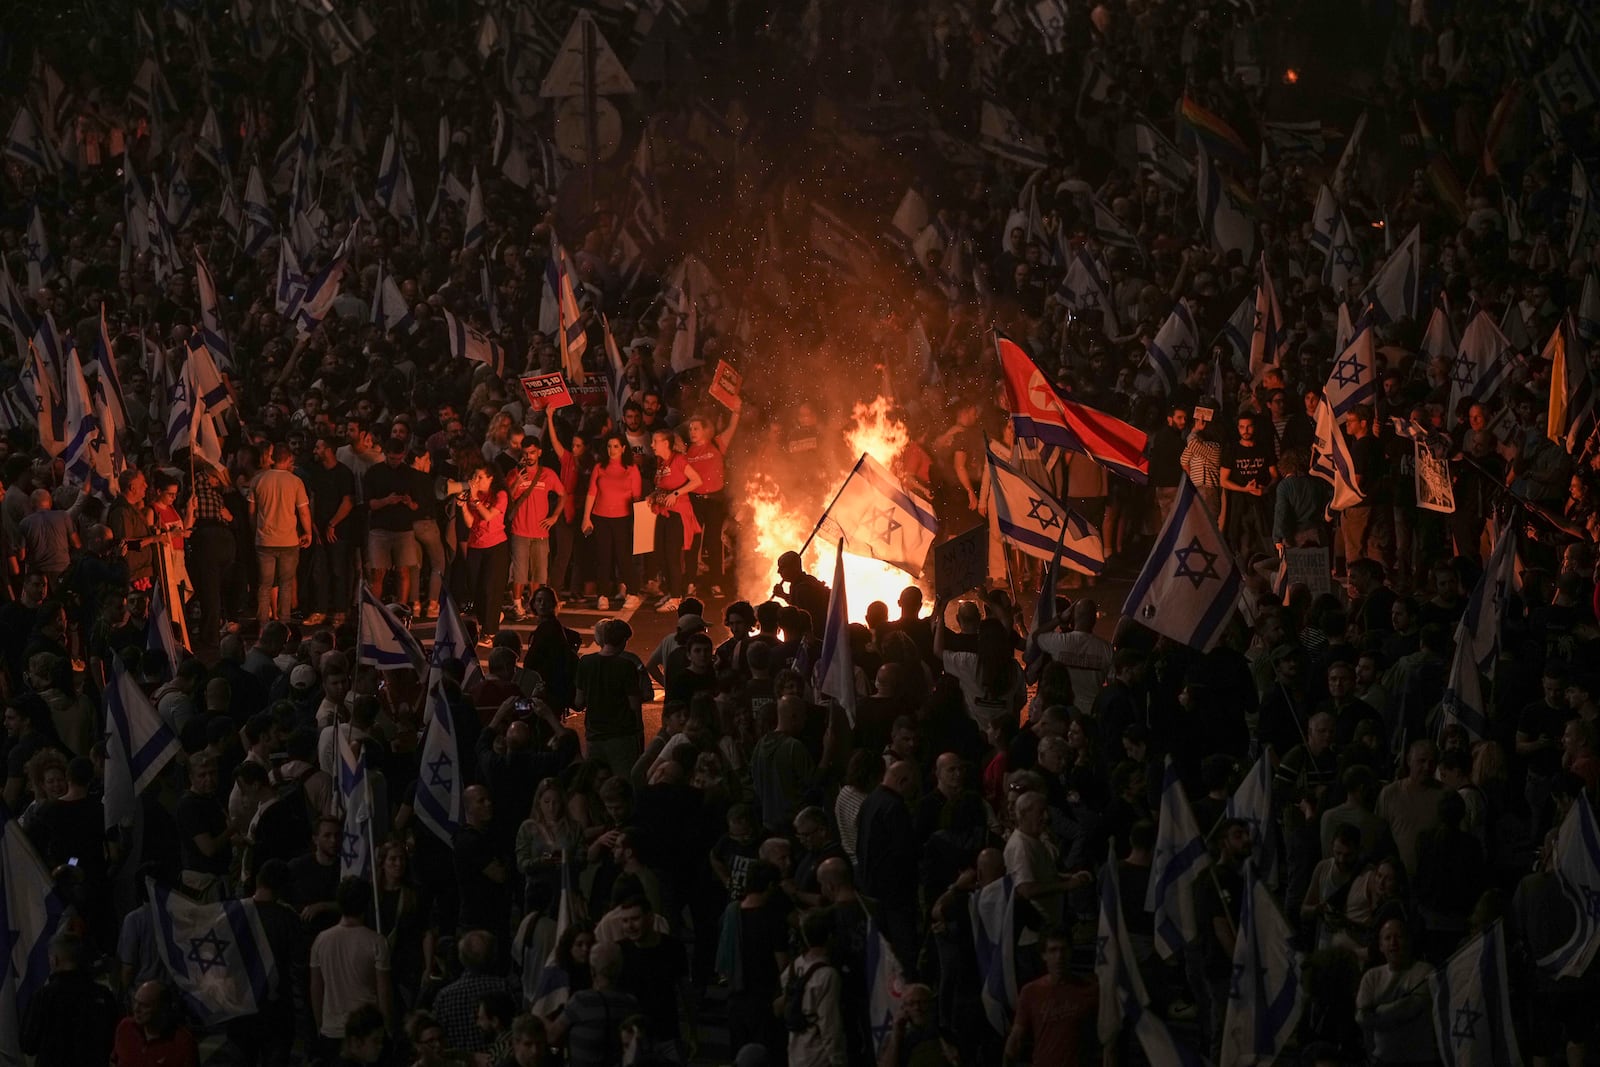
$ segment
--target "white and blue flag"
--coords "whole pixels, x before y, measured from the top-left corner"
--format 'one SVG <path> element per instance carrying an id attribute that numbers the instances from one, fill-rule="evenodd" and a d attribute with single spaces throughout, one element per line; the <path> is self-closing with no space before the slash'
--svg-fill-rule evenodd
<path id="1" fill-rule="evenodd" d="M 10 127 L 0 156 L 12 159 L 45 175 L 54 173 L 53 154 L 44 138 L 38 123 L 29 107 L 25 104 L 19 108 Z"/>
<path id="2" fill-rule="evenodd" d="M 1198 351 L 1198 335 L 1192 312 L 1185 301 L 1180 299 L 1146 348 L 1148 361 L 1158 376 L 1163 391 L 1170 396 Z"/>
<path id="3" fill-rule="evenodd" d="M 1242 191 L 1222 174 L 1201 144 L 1199 150 L 1196 186 L 1199 216 L 1204 229 L 1215 248 L 1223 252 L 1236 251 L 1247 261 L 1256 250 L 1256 231 L 1249 205 Z"/>
<path id="4" fill-rule="evenodd" d="M 869 916 L 866 930 L 865 975 L 868 992 L 868 1023 L 872 1035 L 874 1056 L 881 1054 L 884 1045 L 893 1028 L 905 987 L 902 967 L 891 946 L 874 919 Z"/>
<path id="5" fill-rule="evenodd" d="M 413 668 L 421 672 L 425 668 L 427 661 L 420 644 L 407 628 L 372 593 L 369 587 L 364 581 L 361 586 L 358 630 L 359 634 L 358 655 L 360 664 L 373 666 L 382 671 Z"/>
<path id="6" fill-rule="evenodd" d="M 536 973 L 524 977 L 524 983 L 530 1010 L 541 1017 L 549 1017 L 561 1009 L 571 996 L 571 976 L 562 965 L 557 950 L 563 936 L 576 922 L 575 907 L 576 894 L 571 882 L 567 852 L 563 849 L 561 867 L 561 886 L 556 920 L 547 951 L 535 959 Z"/>
<path id="7" fill-rule="evenodd" d="M 463 790 L 458 735 L 444 687 L 443 674 L 434 671 L 426 697 L 425 712 L 427 722 L 422 745 L 414 807 L 420 821 L 448 846 L 453 847 L 454 836 L 461 823 Z"/>
<path id="8" fill-rule="evenodd" d="M 373 875 L 373 860 L 371 844 L 371 794 L 364 752 L 358 744 L 352 742 L 348 726 L 340 726 L 336 732 L 338 763 L 338 786 L 343 823 L 339 848 L 340 878 L 367 878 Z"/>
<path id="9" fill-rule="evenodd" d="M 1164 636 L 1201 651 L 1209 651 L 1219 639 L 1237 601 L 1242 575 L 1213 517 L 1190 479 L 1181 479 L 1177 499 L 1124 606 L 1123 615 Z"/>
<path id="10" fill-rule="evenodd" d="M 990 882 L 969 898 L 969 906 L 980 984 L 980 999 L 986 1018 L 997 1033 L 1003 1036 L 1009 1032 L 1017 1004 L 1018 994 L 1015 953 L 1018 937 L 1016 928 L 1015 889 L 1012 878 L 1007 874 Z"/>
<path id="11" fill-rule="evenodd" d="M 1155 946 L 1164 958 L 1171 959 L 1198 936 L 1193 888 L 1195 881 L 1211 863 L 1210 853 L 1196 823 L 1176 767 L 1170 756 L 1166 759 L 1153 862 L 1144 907 L 1154 915 Z"/>
<path id="12" fill-rule="evenodd" d="M 81 481 L 87 481 L 92 463 L 92 455 L 100 435 L 99 422 L 92 397 L 74 344 L 68 348 L 62 379 L 66 411 L 66 442 L 62 457 L 67 473 Z"/>
<path id="13" fill-rule="evenodd" d="M 816 688 L 819 695 L 831 697 L 842 707 L 853 726 L 856 714 L 856 697 L 853 656 L 850 639 L 844 559 L 844 539 L 837 541 L 835 569 L 816 672 Z"/>
<path id="14" fill-rule="evenodd" d="M 231 178 L 227 155 L 219 121 L 215 109 L 208 105 L 200 128 L 193 143 L 195 156 L 216 170 L 222 181 L 226 183 Z"/>
<path id="15" fill-rule="evenodd" d="M 375 200 L 391 216 L 419 230 L 414 186 L 404 158 L 399 116 L 396 112 L 384 145 L 377 177 Z"/>
<path id="16" fill-rule="evenodd" d="M 470 689 L 484 678 L 474 643 L 467 633 L 448 587 L 441 586 L 438 613 L 429 662 L 436 668 L 450 662 L 460 663 L 463 668 L 462 689 Z"/>
<path id="17" fill-rule="evenodd" d="M 197 244 L 194 249 L 196 285 L 200 308 L 200 334 L 207 348 L 213 353 L 221 368 L 232 370 L 231 348 L 223 328 L 217 288 L 211 271 L 200 248 Z"/>
<path id="18" fill-rule="evenodd" d="M 892 473 L 869 454 L 863 453 L 818 524 L 815 535 L 831 542 L 842 540 L 851 554 L 873 558 L 899 568 L 915 578 L 919 577 L 938 530 L 938 521 L 930 503 L 904 487 Z"/>
<path id="19" fill-rule="evenodd" d="M 1421 270 L 1420 225 L 1415 227 L 1389 256 L 1373 278 L 1361 299 L 1372 304 L 1376 321 L 1382 323 L 1417 318 L 1419 281 Z"/>
<path id="20" fill-rule="evenodd" d="M 1249 348 L 1249 360 L 1251 383 L 1259 382 L 1268 368 L 1281 366 L 1288 351 L 1289 333 L 1268 267 L 1264 252 L 1259 260 L 1259 280 L 1255 291 L 1254 312 Z"/>
<path id="21" fill-rule="evenodd" d="M 1096 576 L 1104 570 L 1105 554 L 1099 533 L 1088 521 L 996 454 L 991 444 L 987 448 L 989 499 L 1000 536 L 1025 554 L 1048 562 L 1057 558 L 1073 570 Z"/>
<path id="22" fill-rule="evenodd" d="M 413 313 L 392 275 L 380 265 L 378 281 L 374 289 L 369 320 L 372 324 L 380 326 L 385 333 L 398 330 L 410 333 L 415 331 L 416 325 Z"/>
<path id="23" fill-rule="evenodd" d="M 83 363 L 85 374 L 93 378 L 91 389 L 110 411 L 117 431 L 126 428 L 126 400 L 116 367 L 115 351 L 109 335 L 104 306 L 102 302 L 99 319 L 99 328 L 89 358 Z"/>
<path id="24" fill-rule="evenodd" d="M 1273 794 L 1274 772 L 1273 754 L 1270 746 L 1264 746 L 1261 755 L 1229 799 L 1225 807 L 1225 817 L 1244 821 L 1249 826 L 1252 842 L 1252 857 L 1263 878 L 1271 885 L 1278 881 L 1279 856 L 1277 820 Z"/>
<path id="25" fill-rule="evenodd" d="M 156 582 L 152 584 L 150 605 L 146 625 L 146 650 L 160 653 L 166 657 L 174 677 L 182 660 L 179 643 L 173 627 L 173 620 L 166 603 L 164 583 Z"/>
<path id="26" fill-rule="evenodd" d="M 104 825 L 107 830 L 132 822 L 137 814 L 138 798 L 181 749 L 177 736 L 161 717 L 121 662 L 120 657 L 113 657 L 111 682 L 104 695 L 107 736 L 107 754 L 105 766 Z"/>
<path id="27" fill-rule="evenodd" d="M 49 945 L 58 928 L 67 904 L 57 893 L 53 881 L 19 822 L 0 803 L 0 944 L 6 949 L 0 957 L 0 1064 L 17 1067 L 24 1063 L 19 1039 L 32 997 L 50 976 Z"/>
<path id="28" fill-rule="evenodd" d="M 1364 316 L 1354 327 L 1355 335 L 1344 348 L 1331 369 L 1324 387 L 1324 402 L 1331 407 L 1333 416 L 1341 419 L 1358 405 L 1373 402 L 1377 392 L 1373 330 L 1367 327 L 1367 321 Z"/>
<path id="29" fill-rule="evenodd" d="M 251 164 L 246 181 L 242 211 L 242 250 L 245 256 L 253 257 L 263 249 L 275 231 L 275 218 L 264 180 L 257 165 Z"/>
<path id="30" fill-rule="evenodd" d="M 1476 742 L 1491 738 L 1489 719 L 1490 708 L 1483 692 L 1483 679 L 1493 679 L 1501 647 L 1501 632 L 1508 598 L 1516 586 L 1516 529 L 1513 523 L 1497 528 L 1494 546 L 1483 572 L 1468 599 L 1466 608 L 1455 632 L 1456 648 L 1441 704 L 1445 721 L 1461 724 Z"/>
<path id="31" fill-rule="evenodd" d="M 1592 345 L 1600 341 L 1600 275 L 1592 270 L 1586 274 L 1576 312 L 1576 327 L 1578 336 L 1585 342 Z"/>
<path id="32" fill-rule="evenodd" d="M 51 250 L 49 240 L 39 208 L 34 205 L 22 241 L 30 290 L 36 291 L 42 287 L 45 279 L 53 275 L 56 269 L 56 260 Z"/>
<path id="33" fill-rule="evenodd" d="M 466 206 L 463 239 L 463 250 L 469 250 L 484 243 L 487 235 L 482 189 L 477 168 L 473 167 L 470 189 Z"/>
<path id="34" fill-rule="evenodd" d="M 159 956 L 187 1010 L 205 1027 L 256 1014 L 266 1005 L 276 963 L 253 899 L 231 899 L 209 904 L 198 903 L 155 882 L 148 881 L 149 907 Z"/>
<path id="35" fill-rule="evenodd" d="M 1523 1062 L 1516 1038 L 1510 987 L 1507 979 L 1505 925 L 1498 919 L 1452 954 L 1445 964 L 1430 974 L 1436 1037 L 1443 1067 L 1492 1067 Z"/>
<path id="36" fill-rule="evenodd" d="M 1160 1017 L 1149 1009 L 1150 1000 L 1122 912 L 1117 860 L 1113 850 L 1103 866 L 1099 878 L 1099 911 L 1094 968 L 1099 986 L 1098 1036 L 1102 1047 L 1113 1048 L 1121 1029 L 1129 1024 L 1150 1063 L 1178 1067 L 1201 1067 L 1204 1060 L 1176 1042 Z"/>
<path id="37" fill-rule="evenodd" d="M 1220 1064 L 1267 1067 L 1275 1061 L 1294 1032 L 1304 1004 L 1300 955 L 1290 945 L 1294 932 L 1277 907 L 1265 882 L 1257 877 L 1253 864 L 1247 864 L 1221 1048 Z"/>
<path id="38" fill-rule="evenodd" d="M 1585 797 L 1580 796 L 1571 806 L 1559 830 L 1555 846 L 1555 867 L 1563 892 L 1575 910 L 1577 920 L 1574 931 L 1565 944 L 1537 961 L 1540 972 L 1548 978 L 1577 978 L 1588 970 L 1600 948 L 1600 832 L 1593 809 Z"/>

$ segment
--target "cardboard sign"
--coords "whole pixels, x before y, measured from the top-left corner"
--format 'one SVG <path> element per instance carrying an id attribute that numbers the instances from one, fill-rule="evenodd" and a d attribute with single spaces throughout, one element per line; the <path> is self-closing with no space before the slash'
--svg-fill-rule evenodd
<path id="1" fill-rule="evenodd" d="M 573 399 L 564 377 L 560 372 L 551 374 L 525 375 L 519 379 L 533 410 L 540 411 L 558 409 L 573 404 Z"/>
<path id="2" fill-rule="evenodd" d="M 742 403 L 740 392 L 742 385 L 742 376 L 726 362 L 719 360 L 709 388 L 710 396 L 733 412 L 740 411 Z"/>
<path id="3" fill-rule="evenodd" d="M 633 503 L 633 555 L 649 555 L 654 551 L 655 533 L 658 516 L 652 511 L 648 500 L 640 500 Z"/>
<path id="4" fill-rule="evenodd" d="M 1215 417 L 1215 412 L 1213 408 L 1206 406 L 1196 406 L 1193 410 L 1192 417 L 1193 421 L 1198 422 L 1204 421 L 1209 422 L 1214 421 Z"/>
<path id="5" fill-rule="evenodd" d="M 1332 583 L 1330 549 L 1326 547 L 1286 548 L 1285 553 L 1287 585 L 1301 584 L 1307 587 L 1314 596 L 1332 592 Z"/>
<path id="6" fill-rule="evenodd" d="M 945 598 L 953 598 L 984 585 L 988 576 L 988 523 L 982 523 L 943 543 L 934 548 L 935 595 Z"/>

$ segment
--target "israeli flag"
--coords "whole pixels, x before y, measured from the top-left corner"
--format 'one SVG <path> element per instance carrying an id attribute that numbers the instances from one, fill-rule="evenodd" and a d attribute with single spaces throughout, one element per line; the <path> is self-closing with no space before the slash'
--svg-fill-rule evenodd
<path id="1" fill-rule="evenodd" d="M 1095 955 L 1095 971 L 1099 986 L 1098 1036 L 1103 1047 L 1112 1047 L 1122 1028 L 1131 1023 L 1136 1037 L 1151 1064 L 1200 1067 L 1204 1062 L 1199 1056 L 1177 1043 L 1160 1017 L 1149 1009 L 1149 999 L 1122 912 L 1117 860 L 1113 849 L 1101 870 L 1099 881 L 1100 904 Z"/>
<path id="2" fill-rule="evenodd" d="M 990 502 L 1000 534 L 1008 542 L 1026 554 L 1045 561 L 1053 561 L 1059 555 L 1061 562 L 1081 573 L 1096 575 L 1104 570 L 1105 555 L 1099 532 L 1081 516 L 1060 502 L 1049 492 L 996 455 L 991 444 L 987 448 Z"/>
<path id="3" fill-rule="evenodd" d="M 816 671 L 816 688 L 819 695 L 830 697 L 842 707 L 853 726 L 856 714 L 856 698 L 853 657 L 850 640 L 844 561 L 844 542 L 841 538 L 837 544 L 834 576 Z"/>
<path id="4" fill-rule="evenodd" d="M 66 442 L 63 457 L 66 472 L 81 481 L 88 479 L 91 463 L 91 453 L 100 434 L 100 427 L 88 385 L 84 377 L 76 346 L 71 346 L 68 351 L 63 377 L 66 411 Z"/>
<path id="5" fill-rule="evenodd" d="M 571 977 L 558 960 L 557 949 L 563 936 L 575 923 L 575 891 L 571 883 L 567 851 L 563 850 L 561 867 L 562 880 L 556 921 L 548 952 L 538 960 L 536 973 L 525 978 L 524 985 L 528 991 L 527 998 L 532 1012 L 543 1017 L 549 1017 L 561 1009 L 571 996 Z"/>
<path id="6" fill-rule="evenodd" d="M 1249 773 L 1239 785 L 1225 806 L 1225 817 L 1242 820 L 1249 825 L 1252 841 L 1252 858 L 1268 884 L 1274 884 L 1278 881 L 1279 850 L 1273 792 L 1273 763 L 1271 746 L 1264 746 L 1261 754 Z"/>
<path id="7" fill-rule="evenodd" d="M 1267 369 L 1282 364 L 1288 348 L 1288 331 L 1263 252 L 1259 265 L 1259 282 L 1255 292 L 1254 316 L 1249 347 L 1251 382 L 1259 382 Z"/>
<path id="8" fill-rule="evenodd" d="M 84 364 L 85 374 L 93 378 L 92 391 L 102 400 L 110 413 L 116 429 L 120 431 L 126 428 L 126 404 L 125 397 L 115 365 L 115 354 L 106 323 L 104 304 L 102 302 L 99 319 L 99 326 L 90 357 Z"/>
<path id="9" fill-rule="evenodd" d="M 1330 406 L 1335 417 L 1342 418 L 1359 404 L 1372 402 L 1376 395 L 1376 366 L 1372 331 L 1364 318 L 1355 327 L 1356 335 L 1343 350 L 1331 370 L 1324 388 L 1324 400 Z"/>
<path id="10" fill-rule="evenodd" d="M 1461 401 L 1485 402 L 1497 393 L 1510 368 L 1510 343 L 1487 312 L 1480 310 L 1468 324 L 1451 369 L 1451 410 L 1456 410 Z"/>
<path id="11" fill-rule="evenodd" d="M 201 322 L 200 329 L 202 340 L 219 361 L 221 367 L 232 369 L 231 348 L 223 328 L 217 287 L 210 269 L 198 245 L 194 249 L 197 290 L 199 298 Z"/>
<path id="12" fill-rule="evenodd" d="M 884 1045 L 893 1028 L 905 987 L 902 968 L 889 943 L 875 921 L 869 915 L 866 934 L 866 980 L 868 988 L 868 1021 L 874 1044 L 874 1055 L 880 1055 Z"/>
<path id="13" fill-rule="evenodd" d="M 157 581 L 152 585 L 150 606 L 146 626 L 147 650 L 162 653 L 167 659 L 174 676 L 182 660 L 179 650 L 180 646 L 173 628 L 172 616 L 167 606 L 163 583 Z"/>
<path id="14" fill-rule="evenodd" d="M 425 709 L 427 721 L 421 752 L 420 769 L 414 804 L 419 820 L 448 846 L 453 847 L 454 835 L 461 823 L 463 786 L 457 734 L 448 700 L 444 691 L 442 674 L 434 672 L 426 697 Z"/>
<path id="15" fill-rule="evenodd" d="M 56 260 L 52 253 L 47 233 L 38 207 L 34 206 L 22 241 L 25 255 L 29 287 L 33 292 L 42 287 L 45 279 L 53 275 L 56 269 Z"/>
<path id="16" fill-rule="evenodd" d="M 1435 1031 L 1441 1059 L 1445 1067 L 1495 1067 L 1523 1062 L 1516 1038 L 1506 966 L 1506 947 L 1503 922 L 1497 920 L 1458 950 L 1429 976 L 1433 999 Z"/>
<path id="17" fill-rule="evenodd" d="M 107 732 L 107 755 L 105 767 L 104 824 L 107 830 L 132 822 L 137 814 L 137 799 L 180 751 L 178 737 L 160 716 L 125 668 L 119 656 L 112 658 L 112 678 L 104 697 Z"/>
<path id="18" fill-rule="evenodd" d="M 1198 347 L 1198 335 L 1193 316 L 1186 302 L 1179 300 L 1152 340 L 1147 344 L 1147 358 L 1160 379 L 1162 391 L 1170 395 L 1195 355 Z"/>
<path id="19" fill-rule="evenodd" d="M 1420 274 L 1420 225 L 1414 228 L 1388 258 L 1373 278 L 1361 300 L 1373 304 L 1378 322 L 1384 323 L 1416 318 L 1418 307 L 1418 286 Z"/>
<path id="20" fill-rule="evenodd" d="M 24 1063 L 19 1038 L 32 996 L 42 987 L 50 975 L 49 944 L 59 926 L 65 907 L 46 868 L 17 820 L 0 803 L 0 941 L 6 948 L 0 959 L 0 1064 L 17 1065 Z"/>
<path id="21" fill-rule="evenodd" d="M 1 155 L 14 160 L 43 174 L 53 173 L 52 152 L 45 141 L 38 123 L 29 107 L 25 103 L 18 111 L 9 129 Z"/>
<path id="22" fill-rule="evenodd" d="M 1175 765 L 1170 756 L 1166 759 L 1153 864 L 1144 907 L 1154 915 L 1155 945 L 1163 958 L 1171 959 L 1198 935 L 1193 892 L 1194 882 L 1211 863 L 1211 857 L 1197 825 Z"/>
<path id="23" fill-rule="evenodd" d="M 1600 341 L 1600 276 L 1591 270 L 1585 277 L 1576 313 L 1577 334 L 1585 343 L 1594 344 Z"/>
<path id="24" fill-rule="evenodd" d="M 358 646 L 358 663 L 377 667 L 381 671 L 415 668 L 420 671 L 425 667 L 427 660 L 419 643 L 409 631 L 372 593 L 364 581 L 361 586 L 358 627 L 360 636 Z"/>
<path id="25" fill-rule="evenodd" d="M 1122 614 L 1167 637 L 1201 651 L 1208 651 L 1217 643 L 1237 601 L 1243 578 L 1207 506 L 1191 481 L 1182 478 L 1177 499 L 1143 569 L 1125 603 Z"/>
<path id="26" fill-rule="evenodd" d="M 380 266 L 379 279 L 374 289 L 369 319 L 372 324 L 380 326 L 385 333 L 398 330 L 408 333 L 416 331 L 416 324 L 412 311 L 391 274 Z"/>
<path id="27" fill-rule="evenodd" d="M 1219 172 L 1205 149 L 1200 146 L 1196 187 L 1199 215 L 1214 247 L 1223 252 L 1238 251 L 1246 260 L 1256 251 L 1256 230 L 1247 199 L 1239 188 Z"/>
<path id="28" fill-rule="evenodd" d="M 1015 894 L 1012 877 L 1005 875 L 983 887 L 969 899 L 969 907 L 980 980 L 980 998 L 986 1017 L 998 1034 L 1005 1035 L 1009 1032 L 1018 997 L 1015 955 L 1017 936 L 1015 925 Z"/>
<path id="29" fill-rule="evenodd" d="M 1575 910 L 1577 918 L 1576 928 L 1566 944 L 1537 961 L 1540 971 L 1549 978 L 1574 978 L 1586 973 L 1600 948 L 1600 832 L 1593 809 L 1584 797 L 1580 796 L 1569 810 L 1558 833 L 1556 844 L 1555 865 L 1562 889 Z"/>
<path id="30" fill-rule="evenodd" d="M 939 525 L 930 503 L 905 488 L 897 477 L 869 454 L 863 453 L 818 524 L 816 535 L 831 541 L 844 540 L 846 549 L 853 554 L 877 559 L 900 569 L 915 578 L 920 577 Z"/>
<path id="31" fill-rule="evenodd" d="M 451 661 L 463 664 L 463 689 L 470 689 L 484 678 L 474 643 L 467 633 L 447 586 L 441 586 L 438 613 L 429 662 L 436 668 Z"/>
<path id="32" fill-rule="evenodd" d="M 1494 547 L 1483 572 L 1468 599 L 1466 608 L 1455 632 L 1456 649 L 1441 705 L 1446 721 L 1461 724 L 1476 741 L 1490 738 L 1489 709 L 1482 690 L 1482 679 L 1493 679 L 1501 645 L 1501 631 L 1507 599 L 1516 587 L 1515 525 L 1508 523 L 1497 530 Z"/>
<path id="33" fill-rule="evenodd" d="M 401 127 L 397 112 L 386 138 L 378 171 L 375 198 L 379 205 L 394 218 L 418 228 L 415 190 L 404 157 L 399 132 Z"/>
<path id="34" fill-rule="evenodd" d="M 487 232 L 484 212 L 483 195 L 477 169 L 473 167 L 470 190 L 467 203 L 463 239 L 463 250 L 469 250 L 484 243 Z"/>
<path id="35" fill-rule="evenodd" d="M 1290 945 L 1294 932 L 1277 907 L 1266 884 L 1256 876 L 1253 864 L 1246 864 L 1245 885 L 1233 959 L 1233 971 L 1222 1037 L 1220 1063 L 1270 1066 L 1293 1034 L 1303 1007 L 1303 991 L 1300 979 L 1301 957 Z"/>
<path id="36" fill-rule="evenodd" d="M 248 257 L 253 257 L 262 250 L 275 231 L 275 218 L 264 180 L 258 167 L 252 163 L 247 177 L 243 205 L 243 226 L 242 241 L 244 254 Z"/>
<path id="37" fill-rule="evenodd" d="M 343 813 L 343 826 L 339 850 L 340 878 L 369 878 L 373 872 L 371 841 L 371 797 L 364 752 L 352 742 L 348 726 L 340 726 L 337 731 L 339 797 Z"/>
<path id="38" fill-rule="evenodd" d="M 219 121 L 214 108 L 208 105 L 199 131 L 194 142 L 194 155 L 217 171 L 223 182 L 227 182 L 230 178 L 227 156 Z"/>
<path id="39" fill-rule="evenodd" d="M 201 904 L 148 880 L 149 904 L 158 952 L 186 1008 L 205 1027 L 258 1013 L 265 1006 L 276 963 L 253 899 L 233 899 L 211 904 Z"/>

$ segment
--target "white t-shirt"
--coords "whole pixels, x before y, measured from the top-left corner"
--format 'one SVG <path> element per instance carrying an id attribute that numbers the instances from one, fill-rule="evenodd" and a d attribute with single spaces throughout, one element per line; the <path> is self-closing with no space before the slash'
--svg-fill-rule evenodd
<path id="1" fill-rule="evenodd" d="M 310 968 L 320 972 L 323 985 L 321 1034 L 326 1037 L 343 1038 L 347 1017 L 362 1004 L 378 1004 L 377 973 L 390 971 L 389 946 L 385 938 L 366 926 L 347 926 L 342 923 L 320 933 L 310 949 Z"/>
<path id="2" fill-rule="evenodd" d="M 963 651 L 946 651 L 942 657 L 944 670 L 958 680 L 969 713 L 976 722 L 983 725 L 1006 713 L 1019 713 L 1026 699 L 1027 687 L 1026 679 L 1020 667 L 1012 671 L 1012 683 L 1009 689 L 998 697 L 987 696 L 979 680 L 978 653 Z"/>
<path id="3" fill-rule="evenodd" d="M 1057 850 L 1051 842 L 1032 837 L 1015 829 L 1007 840 L 1003 853 L 1006 873 L 1016 885 L 1057 881 Z M 1058 893 L 1043 897 L 1036 897 L 1030 901 L 1047 924 L 1061 926 L 1064 895 Z"/>

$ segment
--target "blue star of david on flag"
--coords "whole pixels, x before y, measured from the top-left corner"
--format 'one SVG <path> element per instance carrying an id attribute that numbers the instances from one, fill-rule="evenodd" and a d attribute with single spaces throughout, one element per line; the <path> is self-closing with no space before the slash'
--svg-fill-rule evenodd
<path id="1" fill-rule="evenodd" d="M 1474 1009 L 1470 1000 L 1463 1003 L 1454 1013 L 1451 1035 L 1457 1048 L 1464 1043 L 1475 1039 L 1478 1021 L 1484 1017 L 1484 1013 Z"/>
<path id="2" fill-rule="evenodd" d="M 436 759 L 428 763 L 430 774 L 430 786 L 448 790 L 453 787 L 453 778 L 445 773 L 453 766 L 453 761 L 447 753 L 441 752 Z"/>
<path id="3" fill-rule="evenodd" d="M 1047 530 L 1061 525 L 1061 517 L 1048 501 L 1033 497 L 1029 497 L 1029 507 L 1028 518 L 1037 521 L 1042 529 Z"/>
<path id="4" fill-rule="evenodd" d="M 1178 549 L 1173 553 L 1178 565 L 1174 573 L 1175 577 L 1188 578 L 1197 589 L 1207 580 L 1220 580 L 1221 576 L 1216 569 L 1217 553 L 1208 550 L 1203 546 L 1198 537 L 1193 537 L 1187 546 Z M 1200 567 L 1196 567 L 1194 562 L 1197 557 L 1200 561 Z"/>
<path id="5" fill-rule="evenodd" d="M 214 930 L 208 930 L 204 936 L 189 939 L 190 948 L 186 958 L 200 968 L 202 978 L 214 967 L 223 970 L 227 969 L 226 953 L 231 943 L 220 938 Z"/>
<path id="6" fill-rule="evenodd" d="M 1342 386 L 1352 386 L 1359 383 L 1361 378 L 1361 362 L 1353 352 L 1339 361 L 1333 369 L 1333 379 Z"/>

